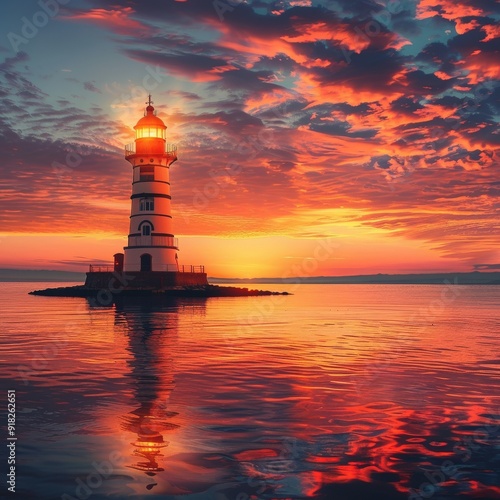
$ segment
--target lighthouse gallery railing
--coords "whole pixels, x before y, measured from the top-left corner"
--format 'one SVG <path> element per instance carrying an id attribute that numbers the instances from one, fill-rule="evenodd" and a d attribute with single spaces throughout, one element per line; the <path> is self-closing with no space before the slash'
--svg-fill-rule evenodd
<path id="1" fill-rule="evenodd" d="M 136 154 L 136 145 L 135 143 L 131 143 L 125 146 L 125 157 L 128 158 L 128 157 Z M 163 151 L 169 155 L 176 157 L 175 156 L 177 153 L 177 145 L 173 144 L 167 144 L 169 143 L 165 144 L 165 151 Z"/>
<path id="2" fill-rule="evenodd" d="M 178 239 L 173 237 L 165 236 L 149 235 L 151 236 L 128 236 L 128 247 L 147 247 L 151 246 L 153 247 L 157 246 L 164 247 L 172 247 L 178 249 Z"/>

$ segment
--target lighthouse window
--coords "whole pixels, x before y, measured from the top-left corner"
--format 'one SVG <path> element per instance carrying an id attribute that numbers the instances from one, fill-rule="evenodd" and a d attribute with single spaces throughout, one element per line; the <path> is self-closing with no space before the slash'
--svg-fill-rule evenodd
<path id="1" fill-rule="evenodd" d="M 166 135 L 165 130 L 164 130 L 160 128 L 140 128 L 136 130 L 136 139 L 152 137 L 153 138 L 161 138 L 165 139 Z"/>
<path id="2" fill-rule="evenodd" d="M 146 166 L 140 166 L 140 181 L 154 181 L 154 166 L 148 165 L 144 165 Z"/>
<path id="3" fill-rule="evenodd" d="M 145 236 L 150 236 L 151 234 L 151 225 L 149 224 L 144 224 L 142 227 L 142 235 Z"/>
<path id="4" fill-rule="evenodd" d="M 141 198 L 140 201 L 140 211 L 153 211 L 154 209 L 154 199 L 152 198 Z"/>

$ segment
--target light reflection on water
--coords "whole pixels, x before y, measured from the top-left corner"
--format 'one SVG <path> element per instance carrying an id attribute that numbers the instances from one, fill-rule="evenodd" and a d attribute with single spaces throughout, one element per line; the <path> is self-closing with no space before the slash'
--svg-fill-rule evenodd
<path id="1" fill-rule="evenodd" d="M 41 285 L 2 283 L 4 298 L 3 334 L 0 340 L 2 387 L 17 390 L 18 471 L 17 490 L 21 498 L 103 498 L 170 498 L 231 500 L 305 498 L 345 499 L 500 498 L 499 476 L 500 396 L 498 346 L 500 287 L 490 286 L 302 285 L 290 296 L 180 300 L 153 304 L 120 303 L 111 308 L 91 308 L 85 300 L 27 296 L 26 292 Z M 287 289 L 276 284 L 269 289 Z"/>

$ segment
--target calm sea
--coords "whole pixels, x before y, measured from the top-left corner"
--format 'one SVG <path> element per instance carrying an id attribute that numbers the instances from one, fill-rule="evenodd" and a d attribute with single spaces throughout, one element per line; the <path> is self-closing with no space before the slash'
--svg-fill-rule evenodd
<path id="1" fill-rule="evenodd" d="M 0 340 L 2 399 L 2 442 L 7 442 L 7 390 L 15 390 L 15 424 L 16 496 L 7 492 L 7 458 L 2 458 L 1 498 L 36 499 L 141 499 L 236 500 L 316 498 L 338 500 L 492 499 L 500 497 L 500 286 L 420 285 L 263 285 L 258 288 L 293 291 L 295 295 L 283 296 L 167 301 L 163 303 L 121 303 L 109 308 L 92 308 L 85 299 L 29 296 L 28 291 L 58 284 L 28 283 L 2 283 L 2 334 Z"/>

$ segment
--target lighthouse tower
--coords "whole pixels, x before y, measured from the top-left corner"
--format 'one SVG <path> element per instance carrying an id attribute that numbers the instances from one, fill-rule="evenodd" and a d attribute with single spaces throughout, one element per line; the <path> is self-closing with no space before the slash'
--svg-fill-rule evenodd
<path id="1" fill-rule="evenodd" d="M 153 272 L 162 271 L 174 272 L 179 271 L 178 262 L 178 243 L 173 234 L 172 224 L 169 168 L 177 159 L 176 146 L 166 144 L 166 127 L 163 121 L 157 116 L 150 95 L 144 115 L 135 126 L 135 143 L 128 145 L 125 150 L 125 157 L 133 167 L 130 225 L 127 245 L 124 249 L 124 258 L 123 271 L 128 272 Z"/>
<path id="2" fill-rule="evenodd" d="M 124 247 L 124 253 L 114 254 L 114 266 L 90 265 L 85 284 L 87 290 L 108 290 L 110 294 L 119 291 L 142 294 L 148 291 L 171 293 L 182 293 L 197 288 L 208 286 L 207 275 L 203 265 L 181 265 L 178 260 L 178 243 L 173 234 L 169 168 L 177 159 L 177 147 L 166 143 L 166 125 L 156 114 L 150 96 L 144 113 L 135 126 L 135 142 L 125 147 L 125 158 L 132 166 L 132 186 L 130 222 L 127 246 Z M 115 285 L 118 279 L 120 286 Z"/>

